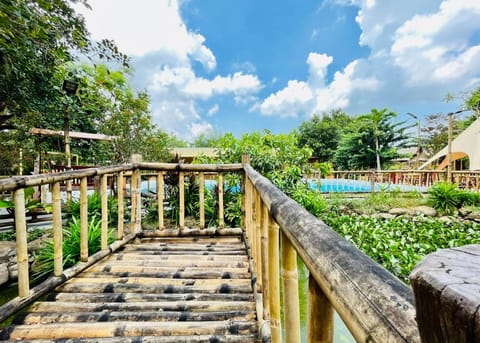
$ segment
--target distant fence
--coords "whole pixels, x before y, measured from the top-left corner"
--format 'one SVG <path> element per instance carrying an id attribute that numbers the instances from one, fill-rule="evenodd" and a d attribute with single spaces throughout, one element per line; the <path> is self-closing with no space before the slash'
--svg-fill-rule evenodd
<path id="1" fill-rule="evenodd" d="M 372 170 L 358 171 L 348 170 L 346 171 L 333 171 L 326 179 L 322 179 L 323 183 L 320 190 L 323 192 L 368 192 L 382 190 L 391 190 L 410 191 L 414 190 L 422 192 L 426 191 L 437 182 L 447 181 L 447 175 L 445 171 L 431 170 L 384 170 L 380 171 Z M 479 191 L 480 185 L 480 171 L 453 171 L 450 182 L 455 183 L 460 188 L 475 191 Z M 315 188 L 315 182 L 318 181 L 318 174 L 313 174 L 307 177 Z"/>

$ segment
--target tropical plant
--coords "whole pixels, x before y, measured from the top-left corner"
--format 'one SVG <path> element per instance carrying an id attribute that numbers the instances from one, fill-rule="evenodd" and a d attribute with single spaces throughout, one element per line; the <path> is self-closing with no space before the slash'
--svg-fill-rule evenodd
<path id="1" fill-rule="evenodd" d="M 36 208 L 44 208 L 45 212 L 50 213 L 52 209 L 50 205 L 41 203 L 39 199 L 33 198 L 35 190 L 31 187 L 29 187 L 24 189 L 25 208 L 27 211 Z M 14 213 L 15 204 L 13 200 L 10 199 L 0 198 L 0 208 L 6 209 L 10 214 Z"/>
<path id="2" fill-rule="evenodd" d="M 373 108 L 370 113 L 355 118 L 346 129 L 338 145 L 335 155 L 334 161 L 338 169 L 351 169 L 349 170 L 375 168 L 379 170 L 384 166 L 388 165 L 392 159 L 398 157 L 397 149 L 406 146 L 410 143 L 410 139 L 405 131 L 410 127 L 404 125 L 404 122 L 393 122 L 397 114 L 386 109 L 378 110 Z"/>
<path id="3" fill-rule="evenodd" d="M 430 201 L 432 206 L 438 211 L 444 214 L 453 214 L 461 205 L 460 192 L 455 184 L 447 182 L 439 182 L 434 185 L 429 189 Z"/>
<path id="4" fill-rule="evenodd" d="M 101 202 L 101 194 L 96 191 L 91 194 L 87 196 L 87 212 L 89 217 L 94 217 L 101 218 L 101 213 L 102 209 Z M 107 202 L 107 209 L 109 221 L 109 225 L 112 226 L 116 225 L 118 220 L 118 202 L 115 197 L 109 196 Z M 66 203 L 65 211 L 69 216 L 71 220 L 75 219 L 80 217 L 80 199 L 75 198 Z"/>
<path id="5" fill-rule="evenodd" d="M 72 266 L 78 262 L 80 258 L 80 220 L 76 217 L 72 217 L 69 226 L 63 228 L 63 267 L 66 268 Z M 47 240 L 43 248 L 36 253 L 34 264 L 32 268 L 36 278 L 42 278 L 53 272 L 54 260 L 54 247 L 53 240 Z M 101 222 L 96 216 L 92 216 L 88 224 L 88 248 L 89 254 L 93 254 L 101 250 Z M 109 231 L 107 239 L 108 243 L 112 243 L 114 239 L 111 231 Z"/>

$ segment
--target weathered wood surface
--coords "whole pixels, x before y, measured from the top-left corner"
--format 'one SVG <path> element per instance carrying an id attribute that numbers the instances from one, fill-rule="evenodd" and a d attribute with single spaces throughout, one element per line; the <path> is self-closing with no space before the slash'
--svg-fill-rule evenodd
<path id="1" fill-rule="evenodd" d="M 414 299 L 411 289 L 382 267 L 284 194 L 247 164 L 244 168 L 248 177 L 259 192 L 272 217 L 279 225 L 283 233 L 302 259 L 322 291 L 341 317 L 358 342 L 419 342 L 420 338 L 415 317 Z"/>
<path id="2" fill-rule="evenodd" d="M 16 316 L 11 326 L 0 332 L 0 339 L 39 342 L 159 342 L 254 342 L 258 340 L 258 327 L 255 297 L 253 293 L 251 275 L 245 245 L 240 236 L 228 237 L 173 237 L 165 238 L 148 235 L 147 239 L 138 238 L 117 252 L 104 258 L 75 277 L 58 286 L 54 292 L 30 306 L 27 312 Z"/>
<path id="3" fill-rule="evenodd" d="M 440 250 L 425 257 L 415 268 L 409 277 L 414 291 L 417 311 L 417 318 L 422 342 L 428 343 L 453 342 L 463 343 L 470 342 L 480 342 L 480 245 L 468 245 L 464 247 Z"/>

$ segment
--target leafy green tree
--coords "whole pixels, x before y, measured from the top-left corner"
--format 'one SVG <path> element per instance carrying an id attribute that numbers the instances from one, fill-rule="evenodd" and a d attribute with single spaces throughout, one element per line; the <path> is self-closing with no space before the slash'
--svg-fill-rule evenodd
<path id="1" fill-rule="evenodd" d="M 0 112 L 7 110 L 11 113 L 21 115 L 31 111 L 46 112 L 51 103 L 56 101 L 61 91 L 63 80 L 58 79 L 57 69 L 65 63 L 75 60 L 78 53 L 93 58 L 113 59 L 124 64 L 128 64 L 128 58 L 120 52 L 112 41 L 104 40 L 97 43 L 92 42 L 82 17 L 78 15 L 72 7 L 73 3 L 80 3 L 88 7 L 86 0 L 49 0 L 45 1 L 31 0 L 3 0 L 0 4 Z"/>
<path id="2" fill-rule="evenodd" d="M 383 109 L 381 110 L 374 109 L 369 113 L 355 118 L 346 129 L 346 134 L 343 135 L 335 155 L 335 162 L 338 169 L 362 169 L 375 168 L 379 170 L 390 161 L 398 156 L 397 148 L 404 147 L 410 143 L 409 138 L 405 131 L 409 128 L 402 122 L 396 122 L 392 121 L 397 117 L 396 113 Z"/>
<path id="3" fill-rule="evenodd" d="M 322 116 L 316 115 L 312 117 L 309 121 L 302 122 L 299 128 L 299 145 L 309 147 L 313 150 L 312 157 L 322 162 L 333 161 L 337 147 L 343 133 L 344 129 L 352 119 L 347 114 L 340 110 L 335 110 L 330 113 L 323 113 Z"/>
<path id="4" fill-rule="evenodd" d="M 472 91 L 466 101 L 466 107 L 470 109 L 478 116 L 480 115 L 480 85 L 476 90 Z"/>

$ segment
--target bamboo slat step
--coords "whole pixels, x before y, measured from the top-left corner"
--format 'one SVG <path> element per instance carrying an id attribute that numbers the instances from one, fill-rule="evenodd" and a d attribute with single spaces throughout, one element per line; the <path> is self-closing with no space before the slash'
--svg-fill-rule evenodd
<path id="1" fill-rule="evenodd" d="M 72 279 L 57 287 L 55 292 L 30 306 L 27 312 L 15 316 L 11 326 L 0 332 L 0 338 L 7 341 L 40 342 L 105 342 L 257 342 L 258 328 L 255 299 L 253 295 L 252 280 L 247 254 L 243 241 L 240 236 L 156 237 L 149 233 L 148 237 L 137 239 L 119 251 L 105 258 Z"/>

